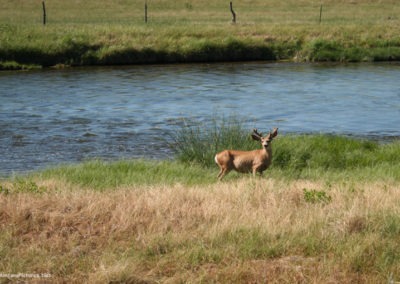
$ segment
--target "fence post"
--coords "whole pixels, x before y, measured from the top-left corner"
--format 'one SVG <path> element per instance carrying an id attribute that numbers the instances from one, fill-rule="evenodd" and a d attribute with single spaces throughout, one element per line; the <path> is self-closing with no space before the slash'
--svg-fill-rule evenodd
<path id="1" fill-rule="evenodd" d="M 42 1 L 43 16 L 43 25 L 46 25 L 46 12 L 45 1 Z"/>
<path id="2" fill-rule="evenodd" d="M 144 18 L 146 24 L 148 20 L 147 14 L 148 6 L 147 5 L 147 1 L 145 1 L 145 8 L 144 6 L 145 10 L 145 12 L 144 10 L 145 13 Z"/>
<path id="3" fill-rule="evenodd" d="M 232 23 L 236 23 L 236 14 L 233 9 L 233 5 L 231 0 L 230 5 L 230 10 L 232 14 Z"/>
<path id="4" fill-rule="evenodd" d="M 322 19 L 322 8 L 323 6 L 321 2 L 320 9 L 319 21 L 319 25 L 321 23 Z"/>

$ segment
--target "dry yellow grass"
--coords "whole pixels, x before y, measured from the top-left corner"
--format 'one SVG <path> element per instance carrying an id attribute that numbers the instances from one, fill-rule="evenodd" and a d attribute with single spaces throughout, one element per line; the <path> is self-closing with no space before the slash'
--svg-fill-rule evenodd
<path id="1" fill-rule="evenodd" d="M 394 251 L 393 262 L 383 267 L 379 257 L 386 254 L 384 246 L 391 245 L 391 249 L 400 247 L 396 242 L 399 223 L 400 207 L 400 185 L 379 182 L 373 184 L 353 183 L 329 184 L 325 182 L 297 181 L 286 182 L 277 180 L 244 178 L 235 181 L 204 186 L 145 186 L 121 188 L 103 192 L 79 189 L 55 180 L 37 182 L 39 186 L 46 187 L 46 193 L 20 193 L 0 194 L 0 273 L 51 273 L 50 281 L 105 283 L 116 281 L 136 283 L 222 282 L 251 283 L 375 283 L 387 281 L 389 274 L 400 279 L 400 264 L 395 262 L 400 256 Z M 304 189 L 326 192 L 331 198 L 330 202 L 307 202 L 304 197 Z M 382 223 L 394 217 L 394 229 Z"/>

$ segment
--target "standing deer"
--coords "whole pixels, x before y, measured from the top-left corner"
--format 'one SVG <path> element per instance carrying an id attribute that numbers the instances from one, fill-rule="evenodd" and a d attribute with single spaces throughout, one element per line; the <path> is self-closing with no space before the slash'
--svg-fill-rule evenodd
<path id="1" fill-rule="evenodd" d="M 258 171 L 262 176 L 262 172 L 270 166 L 272 158 L 272 151 L 270 145 L 273 139 L 277 136 L 278 132 L 278 128 L 274 128 L 273 131 L 264 137 L 255 128 L 251 135 L 254 140 L 261 141 L 262 149 L 250 151 L 230 150 L 225 150 L 221 152 L 216 154 L 215 161 L 220 168 L 220 171 L 218 175 L 218 179 L 221 180 L 227 174 L 232 170 L 243 173 L 247 173 L 252 172 L 254 177 Z"/>

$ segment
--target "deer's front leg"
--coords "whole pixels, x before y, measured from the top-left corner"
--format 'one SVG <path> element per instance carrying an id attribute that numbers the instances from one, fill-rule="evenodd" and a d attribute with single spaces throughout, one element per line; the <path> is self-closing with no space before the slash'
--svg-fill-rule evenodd
<path id="1" fill-rule="evenodd" d="M 253 178 L 254 176 L 255 178 L 258 171 L 260 178 L 262 177 L 263 173 L 263 171 L 260 166 L 257 166 L 253 167 L 253 172 L 252 170 L 253 174 Z"/>

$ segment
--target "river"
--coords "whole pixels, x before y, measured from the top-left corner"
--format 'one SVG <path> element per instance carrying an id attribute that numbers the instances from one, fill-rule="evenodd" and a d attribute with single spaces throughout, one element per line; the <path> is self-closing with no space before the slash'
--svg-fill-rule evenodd
<path id="1" fill-rule="evenodd" d="M 182 118 L 206 122 L 218 116 L 237 116 L 246 121 L 250 131 L 254 126 L 264 132 L 274 127 L 279 127 L 281 133 L 330 133 L 360 136 L 373 139 L 400 137 L 400 63 L 353 64 L 251 63 L 156 65 L 88 68 L 52 69 L 24 72 L 0 71 L 0 175 L 4 176 L 43 168 L 62 163 L 72 163 L 94 158 L 100 158 L 108 160 L 139 157 L 161 159 L 173 157 L 168 144 L 168 136 L 182 122 Z"/>

